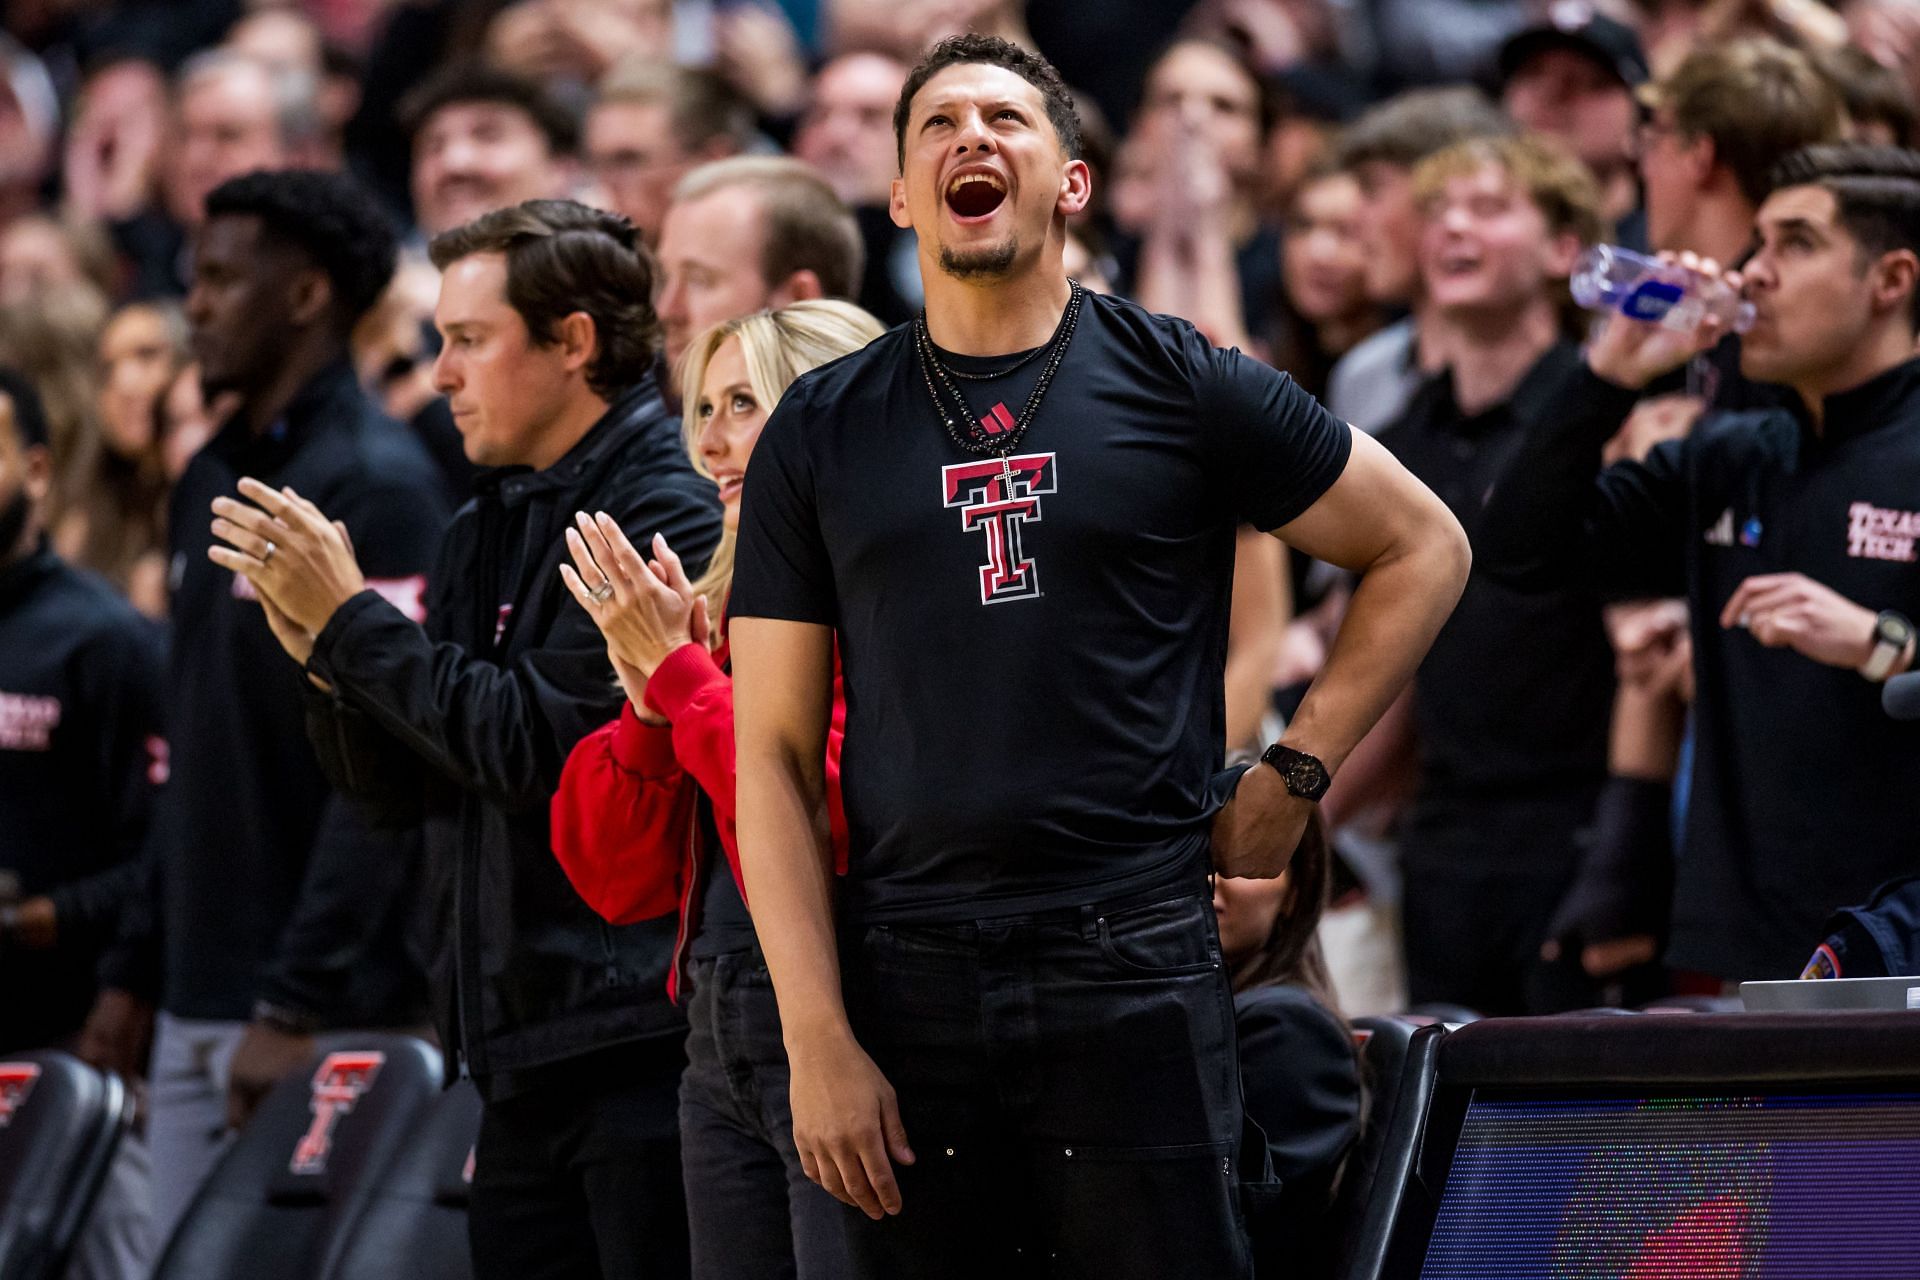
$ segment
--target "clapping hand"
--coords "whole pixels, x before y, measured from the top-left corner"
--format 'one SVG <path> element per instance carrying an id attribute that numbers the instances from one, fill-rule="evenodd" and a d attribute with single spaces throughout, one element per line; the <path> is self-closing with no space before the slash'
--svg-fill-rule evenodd
<path id="1" fill-rule="evenodd" d="M 644 560 L 611 516 L 603 511 L 592 517 L 576 512 L 575 527 L 566 531 L 566 542 L 574 564 L 559 566 L 563 581 L 606 638 L 609 658 L 636 711 L 644 711 L 644 688 L 665 657 L 686 643 L 710 644 L 712 630 L 706 600 L 695 592 L 679 557 L 659 533 L 651 541 L 652 561 Z"/>

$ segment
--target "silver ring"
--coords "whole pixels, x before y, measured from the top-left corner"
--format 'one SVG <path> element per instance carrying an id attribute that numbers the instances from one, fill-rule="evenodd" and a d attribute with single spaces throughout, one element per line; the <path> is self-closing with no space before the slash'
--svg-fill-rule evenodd
<path id="1" fill-rule="evenodd" d="M 271 540 L 266 540 L 265 549 L 261 558 L 263 564 L 269 563 L 277 550 L 277 545 Z"/>
<path id="2" fill-rule="evenodd" d="M 613 596 L 615 589 L 610 579 L 604 579 L 601 584 L 588 593 L 591 600 L 596 604 L 603 604 Z"/>

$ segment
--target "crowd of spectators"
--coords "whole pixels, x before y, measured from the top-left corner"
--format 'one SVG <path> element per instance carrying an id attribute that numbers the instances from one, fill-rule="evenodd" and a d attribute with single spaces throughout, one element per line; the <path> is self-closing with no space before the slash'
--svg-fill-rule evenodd
<path id="1" fill-rule="evenodd" d="M 1272 363 L 1392 452 L 1454 509 L 1481 555 L 1466 596 L 1406 696 L 1335 779 L 1313 872 L 1270 894 L 1224 885 L 1217 909 L 1240 988 L 1281 983 L 1346 1016 L 1406 1008 L 1537 1014 L 1794 975 L 1832 911 L 1861 902 L 1902 868 L 1911 785 L 1880 769 L 1920 759 L 1914 729 L 1880 724 L 1833 670 L 1874 665 L 1882 630 L 1829 649 L 1716 616 L 1747 575 L 1790 575 L 1789 536 L 1844 543 L 1849 530 L 1768 525 L 1710 466 L 1715 424 L 1770 413 L 1819 439 L 1837 420 L 1742 360 L 1738 336 L 1668 362 L 1584 355 L 1594 318 L 1571 304 L 1569 276 L 1596 243 L 1736 266 L 1776 231 L 1755 232 L 1783 160 L 1811 144 L 1920 142 L 1920 0 L 67 0 L 0 3 L 0 951 L 0 1029 L 0 1050 L 58 1042 L 154 1084 L 155 1205 L 92 1263 L 133 1268 L 182 1210 L 220 1130 L 334 1029 L 420 1025 L 434 930 L 414 909 L 418 832 L 375 831 L 333 792 L 304 737 L 302 695 L 243 587 L 208 566 L 207 504 L 244 475 L 289 474 L 347 526 L 373 584 L 418 614 L 436 541 L 484 467 L 528 458 L 480 455 L 444 397 L 432 239 L 522 201 L 577 200 L 629 223 L 659 324 L 658 411 L 678 410 L 681 359 L 716 325 L 813 299 L 848 299 L 890 326 L 914 317 L 922 295 L 913 234 L 898 224 L 896 106 L 911 63 L 944 35 L 983 31 L 1044 52 L 1077 95 L 1094 197 L 1070 228 L 1070 273 Z M 1352 584 L 1339 572 L 1254 535 L 1241 538 L 1226 691 L 1229 752 L 1268 742 L 1323 662 Z M 1914 499 L 1861 487 L 1857 520 L 1907 541 L 1848 552 L 1885 576 L 1826 583 L 1867 619 L 1910 598 Z M 1684 538 L 1753 553 L 1732 579 L 1653 539 L 1646 510 L 1603 487 L 1609 524 L 1577 521 L 1600 461 L 1619 462 Z M 1360 1102 L 1337 1080 L 1320 1109 L 1334 1154 L 1298 1176 L 1326 1179 Z M 279 448 L 308 418 L 339 438 L 323 467 Z M 1583 575 L 1558 562 L 1612 529 L 1608 575 Z M 1565 420 L 1581 398 L 1601 404 L 1596 457 Z M 1846 738 L 1878 767 L 1830 795 Z M 1754 745 L 1786 723 L 1829 758 Z M 1794 465 L 1853 477 L 1831 440 Z M 319 171 L 313 186 L 246 178 L 259 170 Z M 378 448 L 357 437 L 387 417 L 406 428 Z M 1909 420 L 1895 454 L 1920 456 Z"/>

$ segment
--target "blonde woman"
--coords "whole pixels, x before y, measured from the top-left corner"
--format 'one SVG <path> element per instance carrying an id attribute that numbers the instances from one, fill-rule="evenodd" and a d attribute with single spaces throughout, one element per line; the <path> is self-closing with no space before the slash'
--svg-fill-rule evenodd
<path id="1" fill-rule="evenodd" d="M 714 326 L 688 349 L 683 384 L 687 445 L 696 465 L 719 484 L 725 523 L 724 538 L 699 582 L 690 582 L 673 550 L 657 537 L 644 557 L 607 515 L 585 518 L 566 537 L 576 566 L 560 569 L 570 590 L 599 626 L 628 699 L 619 719 L 581 741 L 568 760 L 552 809 L 554 851 L 583 899 L 614 924 L 680 912 L 680 931 L 668 991 L 686 1006 L 692 1026 L 679 1106 L 694 1274 L 700 1280 L 839 1277 L 846 1269 L 840 1206 L 803 1172 L 794 1146 L 787 1094 L 788 1071 L 774 995 L 741 888 L 736 830 L 732 699 L 724 621 L 743 478 L 760 431 L 787 385 L 805 371 L 858 349 L 882 332 L 878 321 L 850 303 L 811 300 Z M 837 855 L 844 862 L 844 827 L 838 803 L 839 726 L 844 711 L 837 679 L 827 763 Z"/>

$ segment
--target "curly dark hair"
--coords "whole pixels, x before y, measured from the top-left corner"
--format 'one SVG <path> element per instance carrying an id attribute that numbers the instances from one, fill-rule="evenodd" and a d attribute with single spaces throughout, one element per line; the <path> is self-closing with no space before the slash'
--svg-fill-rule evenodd
<path id="1" fill-rule="evenodd" d="M 1047 115 L 1067 156 L 1082 159 L 1081 124 L 1072 96 L 1055 67 L 1042 56 L 998 37 L 969 33 L 950 37 L 937 43 L 910 72 L 895 107 L 893 119 L 899 165 L 904 169 L 905 134 L 914 97 L 934 75 L 954 65 L 979 64 L 1001 67 L 1021 77 L 1041 93 Z"/>
<path id="2" fill-rule="evenodd" d="M 206 217 L 251 216 L 259 219 L 267 237 L 300 251 L 328 276 L 332 286 L 337 329 L 347 332 L 381 296 L 394 274 L 397 252 L 396 231 L 373 195 L 353 179 L 342 174 L 311 170 L 253 171 L 222 183 L 206 197 Z"/>
<path id="3" fill-rule="evenodd" d="M 476 254 L 501 253 L 507 261 L 507 299 L 538 344 L 556 343 L 560 321 L 572 313 L 584 312 L 594 323 L 598 349 L 585 374 L 589 387 L 609 401 L 650 372 L 659 351 L 661 327 L 652 303 L 655 271 L 653 261 L 635 228 L 625 217 L 568 200 L 533 200 L 491 212 L 434 238 L 428 247 L 431 260 L 442 272 L 456 261 Z"/>

